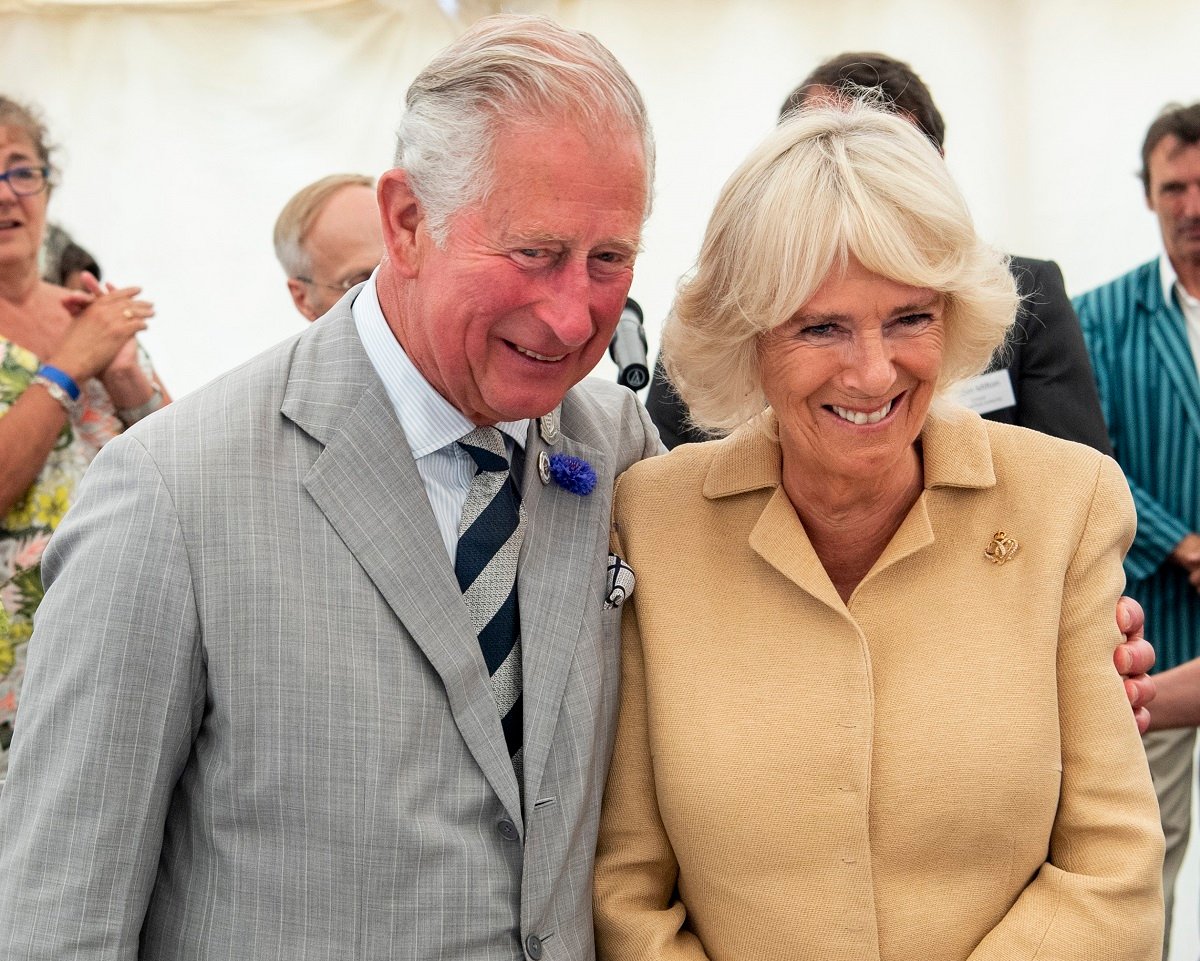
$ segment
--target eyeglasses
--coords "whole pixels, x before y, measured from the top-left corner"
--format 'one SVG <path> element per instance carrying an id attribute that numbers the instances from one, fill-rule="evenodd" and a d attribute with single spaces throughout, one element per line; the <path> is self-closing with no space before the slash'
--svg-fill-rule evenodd
<path id="1" fill-rule="evenodd" d="M 0 174 L 0 182 L 7 182 L 12 192 L 18 196 L 30 196 L 38 194 L 46 188 L 51 168 L 47 166 L 25 166 L 11 168 Z"/>
<path id="2" fill-rule="evenodd" d="M 353 275 L 350 277 L 336 283 L 324 283 L 315 281 L 311 278 L 303 276 L 298 276 L 294 278 L 303 283 L 337 291 L 343 294 L 355 286 L 368 280 L 372 274 L 374 267 Z"/>

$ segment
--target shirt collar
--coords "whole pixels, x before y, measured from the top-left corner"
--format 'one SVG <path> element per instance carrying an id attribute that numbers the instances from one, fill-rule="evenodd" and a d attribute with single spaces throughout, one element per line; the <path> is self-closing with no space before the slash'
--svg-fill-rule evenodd
<path id="1" fill-rule="evenodd" d="M 1178 281 L 1178 277 L 1168 255 L 1164 252 L 1159 257 L 1159 274 L 1164 301 L 1169 304 L 1173 301 L 1172 295 Z"/>
<path id="2" fill-rule="evenodd" d="M 1169 305 L 1172 301 L 1172 293 L 1178 293 L 1178 302 L 1181 307 L 1186 306 L 1193 311 L 1200 309 L 1200 299 L 1191 295 L 1179 281 L 1177 273 L 1168 255 L 1164 252 L 1160 257 L 1159 266 L 1159 272 L 1164 300 Z"/>
<path id="3" fill-rule="evenodd" d="M 357 330 L 369 360 L 381 379 L 415 458 L 420 458 L 450 445 L 474 429 L 475 425 L 430 385 L 406 354 L 387 322 L 378 299 L 376 287 L 377 268 L 353 301 L 351 310 Z M 528 419 L 514 422 L 502 422 L 494 425 L 523 449 L 529 426 Z"/>

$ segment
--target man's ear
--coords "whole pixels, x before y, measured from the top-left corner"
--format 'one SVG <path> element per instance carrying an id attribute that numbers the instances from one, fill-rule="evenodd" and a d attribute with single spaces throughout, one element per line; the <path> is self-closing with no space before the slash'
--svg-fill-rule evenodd
<path id="1" fill-rule="evenodd" d="M 398 167 L 386 172 L 380 177 L 377 190 L 385 248 L 393 267 L 400 276 L 414 278 L 419 271 L 422 252 L 429 239 L 424 226 L 425 215 L 410 185 L 406 171 Z"/>
<path id="2" fill-rule="evenodd" d="M 317 316 L 313 311 L 308 302 L 306 285 L 301 281 L 295 278 L 288 278 L 287 283 L 288 289 L 297 310 L 310 322 L 316 320 Z"/>

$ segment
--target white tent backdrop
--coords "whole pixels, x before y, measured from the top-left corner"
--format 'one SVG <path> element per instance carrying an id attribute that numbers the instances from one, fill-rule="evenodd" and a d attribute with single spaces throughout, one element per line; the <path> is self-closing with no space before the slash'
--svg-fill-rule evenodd
<path id="1" fill-rule="evenodd" d="M 269 242 L 274 219 L 285 200 L 303 184 L 333 171 L 379 172 L 387 167 L 403 92 L 416 71 L 473 16 L 499 4 L 424 0 L 135 0 L 114 4 L 69 0 L 0 2 L 0 91 L 42 104 L 60 152 L 61 181 L 50 214 L 76 235 L 117 283 L 142 283 L 159 312 L 145 339 L 166 382 L 180 395 L 299 328 Z M 1200 6 L 1192 0 L 1151 0 L 1134 6 L 1119 0 L 852 0 L 836 5 L 810 0 L 603 0 L 506 4 L 549 14 L 593 32 L 612 48 L 643 88 L 656 127 L 660 160 L 656 199 L 632 293 L 645 309 L 652 347 L 678 278 L 692 263 L 712 199 L 730 170 L 771 125 L 786 93 L 818 60 L 846 49 L 878 49 L 909 60 L 929 83 L 948 121 L 948 156 L 986 235 L 1010 250 L 1060 260 L 1072 291 L 1081 291 L 1155 254 L 1158 235 L 1134 181 L 1141 135 L 1163 102 L 1200 99 L 1200 75 L 1195 68 Z"/>
<path id="2" fill-rule="evenodd" d="M 40 103 L 60 149 L 61 182 L 50 212 L 101 260 L 107 279 L 142 284 L 159 312 L 144 340 L 169 386 L 180 395 L 300 328 L 271 249 L 272 223 L 285 200 L 302 185 L 334 170 L 376 174 L 387 167 L 403 92 L 418 69 L 470 19 L 502 4 L 478 0 L 130 0 L 117 4 L 70 0 L 0 0 L 0 92 Z M 948 158 L 986 235 L 1004 248 L 1060 261 L 1072 293 L 1085 290 L 1157 254 L 1158 234 L 1135 179 L 1142 134 L 1164 102 L 1200 100 L 1200 2 L 1181 0 L 845 0 L 837 5 L 813 0 L 550 0 L 502 6 L 551 14 L 594 33 L 616 53 L 644 90 L 660 146 L 657 197 L 632 293 L 644 306 L 653 350 L 677 280 L 694 259 L 707 213 L 723 179 L 770 126 L 786 93 L 817 61 L 843 50 L 880 50 L 910 61 L 929 83 L 948 121 Z M 1196 958 L 1194 873 L 1180 899 L 1179 924 L 1191 928 L 1176 944 L 1176 957 Z"/>

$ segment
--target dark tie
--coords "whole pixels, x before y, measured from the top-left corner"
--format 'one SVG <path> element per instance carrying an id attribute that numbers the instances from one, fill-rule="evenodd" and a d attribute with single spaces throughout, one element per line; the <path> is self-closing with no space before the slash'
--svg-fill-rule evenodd
<path id="1" fill-rule="evenodd" d="M 458 441 L 478 467 L 468 492 L 459 526 L 455 572 L 483 653 L 510 757 L 517 775 L 518 784 L 522 784 L 522 668 L 516 580 L 518 556 L 525 528 L 524 511 L 510 473 L 503 435 L 494 427 L 479 427 Z"/>

